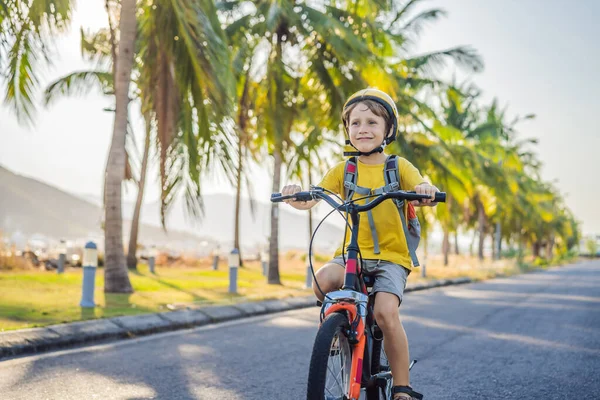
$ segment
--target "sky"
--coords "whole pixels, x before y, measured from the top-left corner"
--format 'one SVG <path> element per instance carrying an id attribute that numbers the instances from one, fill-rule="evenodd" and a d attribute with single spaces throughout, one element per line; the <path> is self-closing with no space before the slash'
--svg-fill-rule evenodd
<path id="1" fill-rule="evenodd" d="M 594 20 L 600 13 L 600 2 L 592 0 L 565 1 L 513 0 L 494 1 L 468 0 L 432 0 L 423 2 L 422 8 L 443 8 L 448 16 L 426 26 L 414 50 L 415 54 L 464 45 L 474 47 L 484 59 L 485 71 L 477 74 L 463 74 L 450 65 L 443 71 L 444 76 L 472 80 L 482 91 L 486 104 L 496 97 L 510 116 L 535 114 L 536 118 L 518 126 L 521 136 L 537 138 L 539 142 L 535 149 L 543 163 L 542 175 L 545 180 L 554 182 L 565 196 L 567 204 L 582 223 L 583 233 L 600 233 L 600 217 L 596 200 L 600 195 L 597 173 L 600 169 L 597 153 L 600 149 L 600 126 L 598 122 L 600 83 L 596 76 L 600 68 L 600 25 Z M 0 104 L 0 164 L 16 173 L 40 180 L 69 192 L 100 197 L 104 170 L 112 133 L 113 117 L 102 109 L 111 106 L 111 101 L 95 92 L 81 97 L 61 100 L 46 109 L 40 105 L 33 128 L 20 126 L 7 107 Z M 89 68 L 82 60 L 79 50 L 79 27 L 95 30 L 107 24 L 102 0 L 79 1 L 70 33 L 56 43 L 58 54 L 51 68 L 46 69 L 42 80 L 45 84 L 72 71 Z M 266 200 L 271 192 L 270 172 L 266 169 L 255 168 L 254 178 L 255 195 Z M 158 199 L 157 170 L 150 170 L 146 203 Z M 235 192 L 227 183 L 215 179 L 204 184 L 204 192 Z M 130 187 L 124 194 L 127 199 L 135 199 L 135 190 Z"/>

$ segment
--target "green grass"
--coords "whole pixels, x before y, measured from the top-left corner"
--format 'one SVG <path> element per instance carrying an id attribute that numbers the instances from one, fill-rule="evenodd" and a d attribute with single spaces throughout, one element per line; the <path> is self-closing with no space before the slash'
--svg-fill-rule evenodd
<path id="1" fill-rule="evenodd" d="M 239 268 L 238 273 L 238 295 L 232 295 L 228 293 L 229 284 L 228 273 L 222 264 L 217 272 L 210 269 L 166 268 L 156 267 L 157 274 L 150 274 L 147 265 L 140 265 L 138 273 L 130 273 L 130 278 L 135 291 L 132 295 L 104 294 L 103 268 L 97 271 L 95 296 L 96 308 L 84 311 L 79 305 L 81 297 L 82 273 L 81 269 L 69 269 L 63 274 L 59 275 L 54 272 L 30 271 L 13 271 L 0 273 L 0 331 L 26 328 L 72 321 L 165 311 L 189 305 L 198 306 L 210 304 L 227 304 L 241 301 L 304 295 L 312 293 L 303 288 L 304 276 L 295 272 L 289 273 L 283 272 L 281 276 L 282 285 L 268 285 L 257 266 L 250 263 L 248 268 Z"/>
<path id="2" fill-rule="evenodd" d="M 82 309 L 79 305 L 81 295 L 82 269 L 69 269 L 63 274 L 59 275 L 54 272 L 16 269 L 0 273 L 0 331 L 27 328 L 81 320 L 167 311 L 188 306 L 196 307 L 213 304 L 228 304 L 244 301 L 305 295 L 311 294 L 312 290 L 304 289 L 306 266 L 300 257 L 287 256 L 280 259 L 281 285 L 268 285 L 261 273 L 259 262 L 247 262 L 245 268 L 238 269 L 238 295 L 229 294 L 228 268 L 223 262 L 217 271 L 213 271 L 208 262 L 196 267 L 169 267 L 157 266 L 155 275 L 150 273 L 147 265 L 140 265 L 139 271 L 129 274 L 135 292 L 130 295 L 104 294 L 103 269 L 98 269 L 96 279 L 95 301 L 97 306 L 93 309 Z M 416 269 L 409 277 L 408 284 L 426 280 L 468 277 L 477 280 L 489 279 L 499 275 L 508 276 L 532 270 L 539 261 L 532 260 L 528 263 L 517 264 L 516 259 L 505 259 L 498 261 L 487 260 L 480 262 L 472 256 L 451 256 L 449 266 L 443 266 L 440 256 L 429 257 L 427 261 L 427 278 L 421 277 L 421 269 Z M 313 266 L 317 269 L 324 263 L 320 261 Z M 553 265 L 561 260 L 553 260 Z"/>

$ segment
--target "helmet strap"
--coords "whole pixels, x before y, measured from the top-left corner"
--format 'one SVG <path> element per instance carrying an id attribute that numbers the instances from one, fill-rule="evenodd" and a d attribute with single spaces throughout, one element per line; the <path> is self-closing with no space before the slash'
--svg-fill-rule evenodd
<path id="1" fill-rule="evenodd" d="M 350 145 L 356 149 L 357 151 L 343 152 L 344 156 L 369 156 L 376 153 L 382 153 L 387 145 L 387 139 L 386 137 L 381 145 L 368 152 L 364 152 L 358 151 L 355 146 L 354 146 L 348 138 L 345 142 Z"/>

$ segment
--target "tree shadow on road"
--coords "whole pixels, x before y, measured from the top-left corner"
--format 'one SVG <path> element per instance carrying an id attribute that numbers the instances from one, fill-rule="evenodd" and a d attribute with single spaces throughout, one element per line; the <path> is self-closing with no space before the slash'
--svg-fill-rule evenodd
<path id="1" fill-rule="evenodd" d="M 556 398 L 577 393 L 579 398 L 593 398 L 595 375 L 600 363 L 600 336 L 592 334 L 600 325 L 597 303 L 588 300 L 598 297 L 598 287 L 584 290 L 574 287 L 587 279 L 549 271 L 535 278 L 532 274 L 468 285 L 407 293 L 400 312 L 410 343 L 411 356 L 420 360 L 410 377 L 415 388 L 431 398 L 475 398 L 488 399 L 511 398 L 518 392 L 522 398 Z M 35 359 L 18 381 L 9 388 L 15 393 L 26 393 L 35 382 L 44 382 L 46 393 L 71 396 L 83 387 L 88 388 L 82 397 L 100 394 L 102 398 L 132 400 L 146 398 L 173 399 L 299 399 L 304 397 L 310 356 L 318 321 L 317 307 L 311 311 L 265 316 L 263 320 L 249 320 L 172 334 L 159 335 L 135 341 L 123 341 L 98 349 L 89 349 L 71 354 L 58 354 Z M 63 392 L 46 384 L 59 379 Z M 555 278 L 563 280 L 563 285 L 554 285 Z"/>
<path id="2" fill-rule="evenodd" d="M 42 380 L 46 398 L 70 398 L 74 395 L 79 395 L 83 398 L 124 399 L 130 400 L 154 398 L 161 399 L 266 399 L 301 398 L 305 390 L 309 357 L 318 320 L 318 309 L 312 317 L 289 317 L 283 314 L 264 316 L 262 321 L 241 320 L 234 323 L 148 337 L 137 340 L 116 342 L 76 352 L 50 354 L 35 360 L 27 366 L 20 379 L 8 389 L 9 398 L 37 391 Z"/>

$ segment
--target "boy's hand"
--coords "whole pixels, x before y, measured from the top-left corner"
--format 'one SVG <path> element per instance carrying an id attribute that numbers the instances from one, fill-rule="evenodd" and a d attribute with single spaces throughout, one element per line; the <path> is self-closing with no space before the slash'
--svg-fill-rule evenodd
<path id="1" fill-rule="evenodd" d="M 282 188 L 281 194 L 284 196 L 288 195 L 292 195 L 301 191 L 303 191 L 302 190 L 301 186 L 297 185 L 287 185 Z M 292 199 L 288 199 L 284 200 L 285 203 L 289 204 L 296 201 Z M 305 202 L 299 202 L 302 203 L 307 203 Z"/>
<path id="2" fill-rule="evenodd" d="M 436 187 L 427 183 L 421 183 L 415 187 L 415 192 L 418 194 L 425 194 L 430 196 L 430 199 L 426 199 L 418 201 L 413 201 L 413 205 L 434 205 L 438 204 L 434 202 L 436 192 L 439 192 L 439 189 Z"/>

